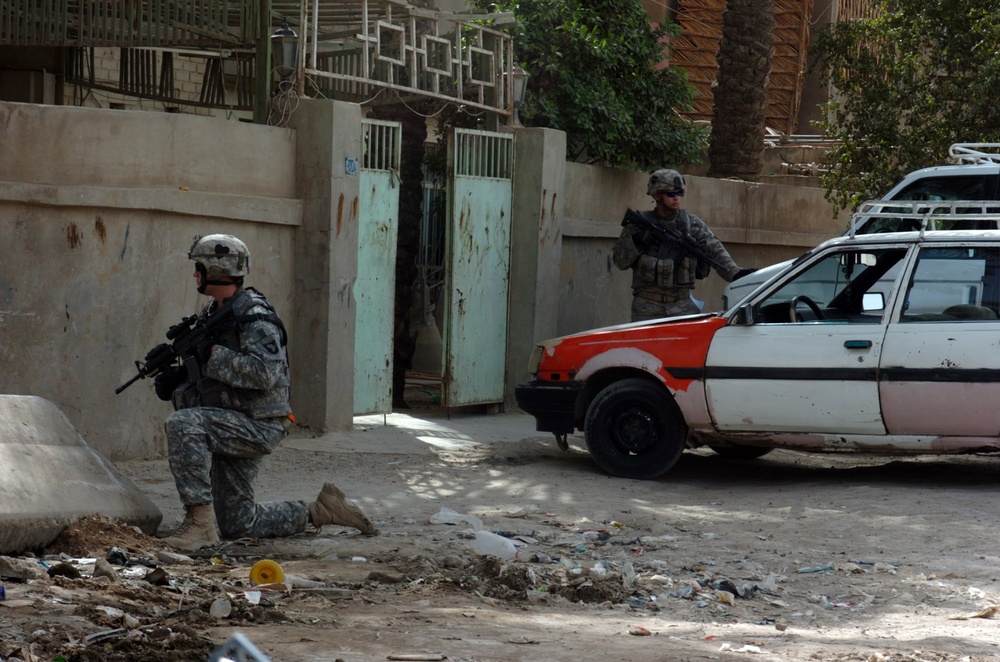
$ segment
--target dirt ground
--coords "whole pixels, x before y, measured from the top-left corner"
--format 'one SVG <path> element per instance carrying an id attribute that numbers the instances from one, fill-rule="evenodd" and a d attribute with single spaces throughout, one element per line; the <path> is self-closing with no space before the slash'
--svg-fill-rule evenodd
<path id="1" fill-rule="evenodd" d="M 205 660 L 237 632 L 272 662 L 323 660 L 554 660 L 812 660 L 825 662 L 980 661 L 1000 659 L 997 607 L 1000 603 L 996 507 L 1000 462 L 997 458 L 872 458 L 774 453 L 755 461 L 728 460 L 709 452 L 688 452 L 663 480 L 637 481 L 608 478 L 589 459 L 581 436 L 570 437 L 570 452 L 559 451 L 552 437 L 535 433 L 530 416 L 503 414 L 505 428 L 490 435 L 468 432 L 463 417 L 413 411 L 435 419 L 432 427 L 387 443 L 377 425 L 358 424 L 354 433 L 321 438 L 299 429 L 267 463 L 258 488 L 261 499 L 313 499 L 324 481 L 333 480 L 377 522 L 382 535 L 367 538 L 337 527 L 282 540 L 236 541 L 180 561 L 158 557 L 158 542 L 116 522 L 89 517 L 70 529 L 39 558 L 0 559 L 38 577 L 6 580 L 6 600 L 0 601 L 0 660 L 50 661 Z M 181 512 L 165 460 L 123 463 L 119 467 L 162 507 L 165 528 L 177 523 Z M 483 528 L 525 543 L 514 562 L 481 557 L 470 546 L 477 519 Z M 250 583 L 251 568 L 263 558 L 279 563 L 285 582 L 264 587 Z"/>

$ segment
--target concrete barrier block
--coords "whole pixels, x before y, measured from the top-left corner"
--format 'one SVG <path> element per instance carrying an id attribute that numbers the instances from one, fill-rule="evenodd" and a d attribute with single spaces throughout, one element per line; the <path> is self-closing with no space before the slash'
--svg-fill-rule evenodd
<path id="1" fill-rule="evenodd" d="M 102 514 L 138 527 L 151 536 L 162 520 L 162 514 L 154 503 L 147 497 L 109 461 L 90 447 L 65 416 L 53 403 L 41 397 L 17 395 L 0 395 L 0 554 L 14 554 L 41 549 L 53 541 L 66 527 L 85 515 Z"/>

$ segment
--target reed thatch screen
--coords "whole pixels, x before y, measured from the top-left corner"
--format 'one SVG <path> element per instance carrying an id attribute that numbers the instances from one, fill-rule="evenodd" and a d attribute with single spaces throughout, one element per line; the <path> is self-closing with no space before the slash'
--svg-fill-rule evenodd
<path id="1" fill-rule="evenodd" d="M 813 0 L 774 0 L 775 15 L 774 53 L 767 97 L 766 119 L 768 127 L 782 133 L 791 134 L 795 131 L 810 35 L 809 29 Z M 685 115 L 691 119 L 711 122 L 713 115 L 713 101 L 712 86 L 716 78 L 717 63 L 716 59 L 722 28 L 722 16 L 726 6 L 726 0 L 680 0 L 677 19 L 684 32 L 674 41 L 671 63 L 686 70 L 690 81 L 697 90 L 693 111 Z"/>
<path id="2" fill-rule="evenodd" d="M 836 19 L 838 21 L 844 21 L 861 18 L 870 18 L 874 16 L 875 12 L 874 8 L 876 4 L 875 0 L 839 0 L 838 5 Z"/>

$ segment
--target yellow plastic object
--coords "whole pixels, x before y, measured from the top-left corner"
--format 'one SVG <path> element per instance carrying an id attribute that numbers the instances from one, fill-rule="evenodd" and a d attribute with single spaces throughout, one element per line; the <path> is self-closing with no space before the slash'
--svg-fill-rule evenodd
<path id="1" fill-rule="evenodd" d="M 255 585 L 282 583 L 284 580 L 284 572 L 280 565 L 274 561 L 269 559 L 262 559 L 254 564 L 250 570 L 249 579 Z"/>

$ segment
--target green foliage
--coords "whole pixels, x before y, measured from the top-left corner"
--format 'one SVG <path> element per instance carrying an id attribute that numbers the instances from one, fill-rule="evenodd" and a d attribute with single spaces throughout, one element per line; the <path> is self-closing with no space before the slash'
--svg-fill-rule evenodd
<path id="1" fill-rule="evenodd" d="M 691 107 L 694 91 L 683 71 L 673 67 L 655 68 L 665 58 L 663 39 L 677 36 L 679 28 L 672 24 L 664 28 L 651 29 L 649 17 L 638 0 L 477 0 L 477 6 L 494 11 L 513 11 L 520 25 L 513 30 L 517 60 L 530 74 L 525 102 L 518 115 L 525 126 L 551 127 L 566 132 L 569 159 L 646 170 L 668 166 L 679 166 L 700 161 L 707 142 L 707 131 L 677 114 Z"/>
<path id="2" fill-rule="evenodd" d="M 823 177 L 828 199 L 840 206 L 856 206 L 862 199 L 880 197 L 908 172 L 920 168 L 943 163 L 953 142 L 995 142 L 1000 140 L 1000 108 L 994 100 L 1000 76 L 1000 19 L 995 0 L 880 0 L 875 7 L 877 18 L 845 22 L 824 28 L 814 47 L 815 65 L 835 89 L 835 100 L 825 106 L 821 127 L 842 145 L 830 152 L 831 171 Z"/>

